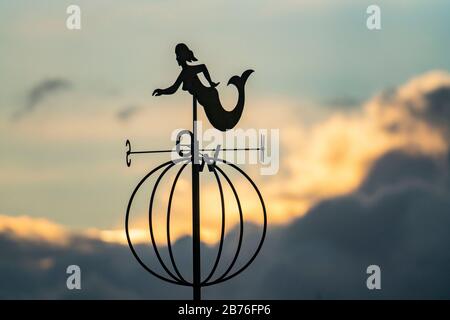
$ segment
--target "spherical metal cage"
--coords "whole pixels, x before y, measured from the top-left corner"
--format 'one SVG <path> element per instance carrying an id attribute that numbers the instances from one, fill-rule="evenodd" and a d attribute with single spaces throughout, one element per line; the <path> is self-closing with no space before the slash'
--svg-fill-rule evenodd
<path id="1" fill-rule="evenodd" d="M 187 280 L 183 277 L 176 264 L 172 248 L 170 232 L 171 211 L 173 198 L 178 180 L 180 176 L 188 164 L 192 164 L 192 158 L 183 158 L 165 162 L 152 170 L 141 180 L 135 188 L 130 198 L 128 203 L 125 221 L 125 227 L 128 244 L 134 256 L 141 266 L 149 273 L 162 280 L 167 282 L 184 286 L 194 286 L 193 282 Z M 219 190 L 221 206 L 221 228 L 217 254 L 213 265 L 209 273 L 200 283 L 201 287 L 211 286 L 228 280 L 236 276 L 248 268 L 261 250 L 266 235 L 267 225 L 267 216 L 264 201 L 260 192 L 253 180 L 241 169 L 237 166 L 222 159 L 218 159 L 213 163 L 208 165 L 209 170 L 213 172 Z M 261 205 L 263 216 L 263 223 L 261 236 L 254 252 L 247 261 L 240 267 L 236 269 L 236 263 L 241 252 L 244 232 L 244 220 L 241 203 L 236 189 L 228 175 L 217 165 L 218 161 L 232 168 L 245 177 L 248 182 L 252 185 L 259 199 Z M 131 207 L 135 196 L 139 189 L 148 179 L 159 171 L 161 171 L 154 184 L 149 201 L 148 216 L 149 229 L 152 247 L 159 263 L 167 275 L 163 275 L 156 272 L 143 261 L 137 253 L 130 237 L 129 223 Z M 167 208 L 167 225 L 166 229 L 167 247 L 173 272 L 168 267 L 162 258 L 155 240 L 153 225 L 153 205 L 156 191 L 160 182 L 164 175 L 178 163 L 181 165 L 174 178 L 170 191 Z M 226 269 L 221 275 L 214 277 L 222 257 L 225 234 L 225 223 L 226 213 L 224 195 L 221 177 L 223 177 L 231 189 L 237 204 L 239 215 L 239 230 L 238 245 L 231 262 Z"/>

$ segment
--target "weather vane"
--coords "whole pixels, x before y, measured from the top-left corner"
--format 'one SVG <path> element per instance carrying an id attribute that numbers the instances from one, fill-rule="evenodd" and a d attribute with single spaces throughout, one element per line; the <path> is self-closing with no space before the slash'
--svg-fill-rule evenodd
<path id="1" fill-rule="evenodd" d="M 218 157 L 218 152 L 233 151 L 259 151 L 263 158 L 265 145 L 262 137 L 260 146 L 251 148 L 222 148 L 218 146 L 214 149 L 199 149 L 197 126 L 197 101 L 203 106 L 208 119 L 214 128 L 224 131 L 234 128 L 241 117 L 245 101 L 245 83 L 254 70 L 245 70 L 241 76 L 233 76 L 227 83 L 235 85 L 238 91 L 238 98 L 235 108 L 229 111 L 223 108 L 216 87 L 219 83 L 213 82 L 205 65 L 201 64 L 194 65 L 188 64 L 197 60 L 192 52 L 183 42 L 175 47 L 176 59 L 182 70 L 173 85 L 165 89 L 157 89 L 153 91 L 153 96 L 170 95 L 176 92 L 180 85 L 193 96 L 193 120 L 192 131 L 182 130 L 190 136 L 190 144 L 180 145 L 181 135 L 177 136 L 176 146 L 175 150 L 164 150 L 132 151 L 130 141 L 126 140 L 126 160 L 127 166 L 131 165 L 131 155 L 151 153 L 169 153 L 176 152 L 181 157 L 166 162 L 151 170 L 138 184 L 133 191 L 129 200 L 126 213 L 125 226 L 128 244 L 134 256 L 144 269 L 156 277 L 169 283 L 192 287 L 194 300 L 201 300 L 201 288 L 217 284 L 228 280 L 236 276 L 246 269 L 254 260 L 260 251 L 265 238 L 267 226 L 267 217 L 266 210 L 262 195 L 254 182 L 244 171 L 234 164 Z M 172 249 L 170 228 L 171 224 L 171 209 L 177 183 L 181 174 L 190 163 L 192 171 L 192 280 L 187 279 L 182 275 L 177 266 Z M 219 190 L 221 206 L 221 231 L 217 254 L 212 269 L 204 275 L 201 270 L 200 178 L 200 174 L 204 169 L 206 164 L 209 172 L 213 173 Z M 244 225 L 243 211 L 238 193 L 229 176 L 220 168 L 219 164 L 231 167 L 246 178 L 258 196 L 263 217 L 262 233 L 254 252 L 242 266 L 236 267 L 236 262 L 240 254 L 243 241 Z M 154 175 L 157 176 L 150 197 L 148 213 L 149 230 L 152 246 L 158 261 L 165 273 L 161 274 L 154 271 L 137 253 L 130 237 L 129 221 L 131 208 L 135 195 L 144 182 Z M 164 175 L 177 164 L 182 164 L 177 172 L 171 186 L 167 204 L 167 223 L 166 227 L 167 245 L 172 270 L 170 270 L 162 258 L 155 240 L 153 224 L 153 205 L 157 188 Z M 225 225 L 226 213 L 222 179 L 223 177 L 233 192 L 239 213 L 239 233 L 238 244 L 231 261 L 222 274 L 216 275 L 222 254 L 225 236 Z M 203 74 L 209 83 L 209 87 L 203 85 L 197 74 Z M 214 157 L 209 157 L 205 152 L 214 151 Z M 188 147 L 181 150 L 181 146 Z"/>

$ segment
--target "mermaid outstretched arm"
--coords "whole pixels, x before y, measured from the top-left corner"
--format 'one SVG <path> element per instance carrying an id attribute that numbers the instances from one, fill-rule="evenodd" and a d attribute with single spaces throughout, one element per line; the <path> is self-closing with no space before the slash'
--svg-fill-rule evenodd
<path id="1" fill-rule="evenodd" d="M 176 92 L 181 84 L 183 80 L 183 75 L 182 77 L 183 71 L 181 71 L 178 77 L 173 85 L 165 89 L 155 89 L 153 93 L 152 92 L 152 96 L 169 95 L 170 95 Z"/>

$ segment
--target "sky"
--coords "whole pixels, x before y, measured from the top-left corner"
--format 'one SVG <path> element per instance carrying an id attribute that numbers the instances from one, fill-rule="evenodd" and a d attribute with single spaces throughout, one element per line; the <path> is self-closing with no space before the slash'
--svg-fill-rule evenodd
<path id="1" fill-rule="evenodd" d="M 56 279 L 65 277 L 64 264 L 69 260 L 78 260 L 93 271 L 81 298 L 162 298 L 185 297 L 184 290 L 174 292 L 161 284 L 161 291 L 145 288 L 139 279 L 146 276 L 133 259 L 124 243 L 124 216 L 130 193 L 139 180 L 153 167 L 167 159 L 166 155 L 134 158 L 130 169 L 125 164 L 125 140 L 130 139 L 134 148 L 147 149 L 170 148 L 173 129 L 190 127 L 191 97 L 184 91 L 167 97 L 151 97 L 154 89 L 171 85 L 180 71 L 173 54 L 176 43 L 186 42 L 200 62 L 206 64 L 226 106 L 235 103 L 235 89 L 225 85 L 230 77 L 252 67 L 255 71 L 246 88 L 246 104 L 240 128 L 280 129 L 280 170 L 275 176 L 261 176 L 256 165 L 243 166 L 259 186 L 267 205 L 269 226 L 267 242 L 252 275 L 208 291 L 208 297 L 287 298 L 448 298 L 449 277 L 442 271 L 449 267 L 448 233 L 441 227 L 449 223 L 449 185 L 448 173 L 450 86 L 449 34 L 450 4 L 446 1 L 376 1 L 381 8 L 382 30 L 370 31 L 366 26 L 368 1 L 271 1 L 143 1 L 0 1 L 0 238 L 1 254 L 12 258 L 1 264 L 0 298 L 77 298 Z M 174 203 L 175 220 L 172 230 L 178 248 L 183 248 L 190 229 L 185 199 L 189 198 L 189 175 L 181 175 L 179 201 Z M 384 291 L 372 295 L 364 288 L 365 266 L 376 261 L 386 267 L 391 285 Z M 210 246 L 218 241 L 216 203 L 213 196 L 202 201 L 202 240 Z M 233 176 L 245 202 L 247 222 L 257 227 L 262 223 L 256 200 L 243 180 Z M 137 242 L 147 241 L 144 194 L 133 225 Z M 66 29 L 66 7 L 78 3 L 82 14 L 82 30 Z M 46 284 L 40 290 L 25 282 L 10 290 L 20 273 Z M 122 280 L 127 275 L 121 268 L 136 271 L 136 279 L 127 289 Z M 106 275 L 96 268 L 96 256 L 112 263 Z M 264 278 L 282 274 L 281 282 L 269 281 L 264 291 L 258 285 Z M 203 194 L 214 194 L 212 179 L 203 179 Z M 161 209 L 168 190 L 166 186 L 156 198 Z M 238 218 L 234 211 L 226 227 L 232 231 Z M 165 222 L 164 212 L 155 216 L 157 225 Z M 163 242 L 164 227 L 156 239 Z M 23 248 L 12 255 L 9 248 Z M 201 109 L 200 118 L 207 121 Z"/>

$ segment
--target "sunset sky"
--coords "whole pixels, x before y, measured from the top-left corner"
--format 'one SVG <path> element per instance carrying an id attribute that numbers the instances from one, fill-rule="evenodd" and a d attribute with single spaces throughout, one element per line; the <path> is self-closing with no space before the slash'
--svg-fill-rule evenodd
<path id="1" fill-rule="evenodd" d="M 123 245 L 125 240 L 123 227 L 126 206 L 133 187 L 151 168 L 168 159 L 167 155 L 135 157 L 130 169 L 125 166 L 125 140 L 131 139 L 133 147 L 141 149 L 172 148 L 171 133 L 176 128 L 190 128 L 192 97 L 182 90 L 172 96 L 152 97 L 153 90 L 171 85 L 180 71 L 173 54 L 176 43 L 184 42 L 192 49 L 199 62 L 206 64 L 226 105 L 232 105 L 236 98 L 235 88 L 225 86 L 230 77 L 250 68 L 255 70 L 246 87 L 247 99 L 240 128 L 280 129 L 280 170 L 276 176 L 261 176 L 257 165 L 243 166 L 261 188 L 268 210 L 269 228 L 290 228 L 329 201 L 361 192 L 380 160 L 388 154 L 399 152 L 410 157 L 424 157 L 448 167 L 450 96 L 445 94 L 450 87 L 450 2 L 445 0 L 423 1 L 417 0 L 377 1 L 382 13 L 382 30 L 371 31 L 366 28 L 366 9 L 373 1 L 329 0 L 171 1 L 119 0 L 72 1 L 71 0 L 0 1 L 0 234 L 6 234 L 19 241 L 38 241 L 65 246 L 73 235 Z M 180 215 L 172 230 L 175 238 L 191 233 L 184 199 L 189 199 L 189 174 L 181 178 L 180 201 L 173 206 Z M 203 240 L 211 245 L 218 239 L 215 201 L 204 198 Z M 256 200 L 242 181 L 235 178 L 246 202 L 249 222 L 259 223 Z M 66 7 L 78 3 L 82 13 L 82 30 L 66 29 Z M 143 216 L 135 221 L 137 239 L 146 240 L 146 222 Z M 212 194 L 212 184 L 205 180 L 203 193 Z M 155 217 L 158 224 L 166 220 L 163 211 Z M 167 194 L 163 190 L 157 201 L 162 205 Z M 364 199 L 370 202 L 382 196 L 378 193 Z M 200 108 L 200 118 L 207 124 L 204 112 Z M 231 229 L 237 218 L 233 216 L 228 224 Z M 450 184 L 442 190 L 448 195 Z"/>

